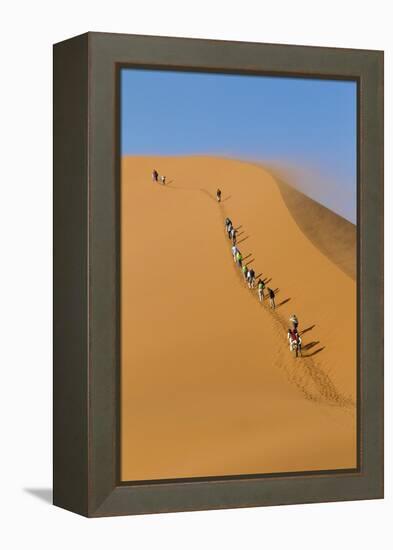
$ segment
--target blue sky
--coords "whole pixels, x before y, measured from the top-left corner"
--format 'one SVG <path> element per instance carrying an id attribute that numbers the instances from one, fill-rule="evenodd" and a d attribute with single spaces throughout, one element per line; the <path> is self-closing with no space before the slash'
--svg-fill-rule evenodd
<path id="1" fill-rule="evenodd" d="M 208 155 L 227 156 L 264 163 L 278 172 L 284 179 L 312 197 L 355 223 L 356 219 L 356 86 L 355 82 L 297 78 L 233 75 L 129 69 L 121 70 L 121 153 L 132 155 Z"/>

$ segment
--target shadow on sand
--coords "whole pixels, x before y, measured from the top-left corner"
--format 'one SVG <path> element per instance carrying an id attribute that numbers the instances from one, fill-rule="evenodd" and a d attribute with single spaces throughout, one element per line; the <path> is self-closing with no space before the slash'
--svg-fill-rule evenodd
<path id="1" fill-rule="evenodd" d="M 316 324 L 315 324 L 299 332 L 299 334 L 300 336 L 310 331 L 314 328 L 315 328 Z"/>
<path id="2" fill-rule="evenodd" d="M 320 343 L 319 341 L 313 341 L 309 343 L 302 346 L 302 349 L 305 351 L 309 350 L 314 347 Z"/>
<path id="3" fill-rule="evenodd" d="M 308 354 L 303 357 L 312 357 L 321 352 L 325 349 L 325 346 L 323 346 L 309 354 Z"/>
<path id="4" fill-rule="evenodd" d="M 290 301 L 291 299 L 292 298 L 287 298 L 276 305 L 276 308 L 278 308 L 284 305 Z"/>

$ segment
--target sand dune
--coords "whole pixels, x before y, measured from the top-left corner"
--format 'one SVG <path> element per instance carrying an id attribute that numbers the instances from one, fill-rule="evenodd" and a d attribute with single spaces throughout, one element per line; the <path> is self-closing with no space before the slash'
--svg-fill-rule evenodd
<path id="1" fill-rule="evenodd" d="M 305 229 L 276 180 L 263 168 L 242 162 L 207 157 L 167 158 L 123 157 L 122 162 L 122 265 L 121 436 L 123 480 L 155 479 L 349 468 L 356 468 L 356 284 L 343 265 L 353 265 L 353 248 L 348 244 L 338 251 L 327 251 L 321 243 L 320 226 L 313 238 L 311 225 Z M 275 313 L 258 302 L 256 294 L 246 288 L 232 258 L 223 223 L 227 215 L 239 227 L 239 247 L 246 259 L 277 293 Z M 288 318 L 291 312 L 297 312 L 303 332 L 304 358 L 295 359 L 289 352 L 286 341 Z M 150 174 L 153 166 L 167 176 L 168 186 L 151 183 Z M 223 189 L 223 202 L 219 206 L 215 200 L 216 187 Z"/>
<path id="2" fill-rule="evenodd" d="M 343 271 L 354 280 L 356 279 L 356 226 L 347 220 L 280 180 L 276 180 L 284 201 L 295 221 L 308 239 L 323 253 Z"/>

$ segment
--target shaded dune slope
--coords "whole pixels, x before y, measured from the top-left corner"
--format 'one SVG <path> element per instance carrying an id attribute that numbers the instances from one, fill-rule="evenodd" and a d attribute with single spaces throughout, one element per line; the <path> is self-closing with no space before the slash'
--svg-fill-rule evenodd
<path id="1" fill-rule="evenodd" d="M 299 191 L 282 181 L 277 179 L 277 183 L 285 203 L 298 226 L 305 235 L 313 244 L 345 273 L 354 280 L 356 279 L 356 226 L 350 222 L 319 203 L 311 199 Z"/>

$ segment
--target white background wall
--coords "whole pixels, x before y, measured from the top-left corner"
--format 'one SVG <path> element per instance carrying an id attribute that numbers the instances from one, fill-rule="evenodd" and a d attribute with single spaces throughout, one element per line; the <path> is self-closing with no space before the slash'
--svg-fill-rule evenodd
<path id="1" fill-rule="evenodd" d="M 61 2 L 16 1 L 3 4 L 0 22 L 1 83 L 0 88 L 0 250 L 1 258 L 0 281 L 0 547 L 5 548 L 81 548 L 192 549 L 285 548 L 298 549 L 391 548 L 392 498 L 391 345 L 386 350 L 386 464 L 386 500 L 380 501 L 326 504 L 88 520 L 48 505 L 51 482 L 51 231 L 51 83 L 52 43 L 89 30 L 344 47 L 384 49 L 386 54 L 386 269 L 386 280 L 392 279 L 392 193 L 391 188 L 392 146 L 392 41 L 390 0 L 328 0 L 268 0 L 217 1 L 211 0 L 153 0 L 133 1 L 69 0 Z M 388 315 L 393 302 L 390 284 L 386 291 Z M 387 315 L 387 335 L 392 333 L 391 317 Z"/>

